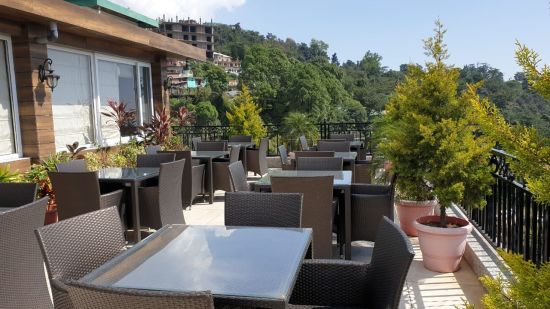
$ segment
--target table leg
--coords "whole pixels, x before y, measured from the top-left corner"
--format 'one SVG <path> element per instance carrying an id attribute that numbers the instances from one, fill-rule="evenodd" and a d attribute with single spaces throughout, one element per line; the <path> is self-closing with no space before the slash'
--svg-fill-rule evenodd
<path id="1" fill-rule="evenodd" d="M 209 158 L 207 161 L 207 166 L 206 166 L 208 178 L 207 184 L 208 183 L 209 200 L 209 204 L 213 204 L 214 200 L 213 180 L 212 162 L 212 158 Z"/>
<path id="2" fill-rule="evenodd" d="M 139 204 L 138 187 L 139 183 L 135 181 L 131 183 L 131 197 L 133 217 L 134 239 L 135 243 L 137 243 L 141 240 L 140 225 L 140 211 Z"/>
<path id="3" fill-rule="evenodd" d="M 346 260 L 351 260 L 351 186 L 347 186 L 344 188 L 345 202 L 345 209 L 344 213 L 345 219 L 344 229 L 345 229 L 344 235 L 345 239 L 344 250 L 344 256 Z"/>

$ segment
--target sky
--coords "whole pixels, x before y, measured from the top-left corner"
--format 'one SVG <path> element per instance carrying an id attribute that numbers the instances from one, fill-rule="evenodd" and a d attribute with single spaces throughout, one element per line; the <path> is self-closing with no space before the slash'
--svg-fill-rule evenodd
<path id="1" fill-rule="evenodd" d="M 501 70 L 507 79 L 512 77 L 519 70 L 514 57 L 516 39 L 540 53 L 543 63 L 550 63 L 550 1 L 546 0 L 343 0 L 337 1 L 313 0 L 112 0 L 134 9 L 147 16 L 188 17 L 230 24 L 240 23 L 242 28 L 258 31 L 263 34 L 272 33 L 283 39 L 290 37 L 296 41 L 309 43 L 312 38 L 329 43 L 329 55 L 336 53 L 341 62 L 348 60 L 357 61 L 369 50 L 383 56 L 382 65 L 392 69 L 398 69 L 401 63 L 422 63 L 426 61 L 422 40 L 433 34 L 434 21 L 439 18 L 447 29 L 446 40 L 450 54 L 449 63 L 460 67 L 467 64 L 486 63 Z"/>

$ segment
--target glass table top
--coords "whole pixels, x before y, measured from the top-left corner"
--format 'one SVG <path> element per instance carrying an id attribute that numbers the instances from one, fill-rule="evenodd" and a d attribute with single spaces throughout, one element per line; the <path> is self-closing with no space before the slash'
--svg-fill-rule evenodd
<path id="1" fill-rule="evenodd" d="M 335 157 L 340 157 L 344 159 L 345 160 L 355 160 L 357 156 L 357 153 L 355 152 L 335 152 Z"/>
<path id="2" fill-rule="evenodd" d="M 148 178 L 155 177 L 159 175 L 159 168 L 106 168 L 98 171 L 98 178 L 105 180 L 109 179 L 126 180 L 136 180 Z"/>
<path id="3" fill-rule="evenodd" d="M 173 291 L 199 291 L 210 290 L 214 295 L 229 296 L 256 297 L 286 301 L 290 298 L 294 282 L 311 239 L 311 229 L 295 229 L 247 227 L 202 226 L 168 225 L 126 252 L 84 277 L 81 281 L 117 287 Z"/>
<path id="4" fill-rule="evenodd" d="M 194 158 L 216 158 L 223 157 L 229 154 L 229 152 L 227 151 L 191 151 L 191 156 Z"/>
<path id="5" fill-rule="evenodd" d="M 334 176 L 334 186 L 344 186 L 351 185 L 352 181 L 352 171 L 308 171 L 286 170 L 272 169 L 257 182 L 253 185 L 258 186 L 271 186 L 271 177 L 304 177 L 327 176 Z"/>
<path id="6" fill-rule="evenodd" d="M 240 145 L 238 146 L 245 147 L 250 147 L 255 145 L 255 143 L 253 142 L 229 142 L 227 143 L 228 147 L 235 146 Z"/>

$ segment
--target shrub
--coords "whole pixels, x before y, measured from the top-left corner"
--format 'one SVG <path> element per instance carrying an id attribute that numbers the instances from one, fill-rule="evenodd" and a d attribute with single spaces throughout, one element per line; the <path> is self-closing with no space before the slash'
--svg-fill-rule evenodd
<path id="1" fill-rule="evenodd" d="M 267 132 L 260 114 L 261 110 L 258 105 L 254 103 L 251 95 L 247 87 L 243 85 L 242 93 L 234 99 L 234 103 L 226 114 L 230 128 L 230 133 L 234 135 L 251 135 L 257 144 L 261 138 L 265 136 Z"/>
<path id="2" fill-rule="evenodd" d="M 21 174 L 17 171 L 11 171 L 9 165 L 7 166 L 0 166 L 0 183 L 8 183 L 17 182 L 21 180 Z"/>
<path id="3" fill-rule="evenodd" d="M 284 136 L 288 138 L 290 149 L 298 149 L 297 145 L 299 144 L 298 140 L 301 135 L 305 135 L 308 140 L 313 144 L 319 138 L 319 131 L 317 127 L 313 122 L 310 116 L 304 113 L 292 112 L 287 115 L 283 120 L 283 125 L 282 129 Z"/>

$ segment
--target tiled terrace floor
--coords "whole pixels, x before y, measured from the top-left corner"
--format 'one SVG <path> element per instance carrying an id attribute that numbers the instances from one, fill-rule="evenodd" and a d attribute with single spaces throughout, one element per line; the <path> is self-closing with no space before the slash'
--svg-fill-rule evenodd
<path id="1" fill-rule="evenodd" d="M 401 299 L 400 308 L 463 308 L 465 300 L 481 309 L 480 300 L 483 293 L 483 288 L 471 268 L 466 262 L 462 260 L 461 269 L 455 273 L 443 274 L 430 271 L 424 268 L 422 264 L 422 255 L 419 248 L 417 238 L 410 238 L 416 254 L 409 271 Z M 223 191 L 217 191 L 214 204 L 202 203 L 194 204 L 191 210 L 184 211 L 185 219 L 187 224 L 206 225 L 224 225 L 224 214 Z M 369 261 L 373 243 L 363 242 L 354 242 L 352 250 L 352 260 Z"/>

